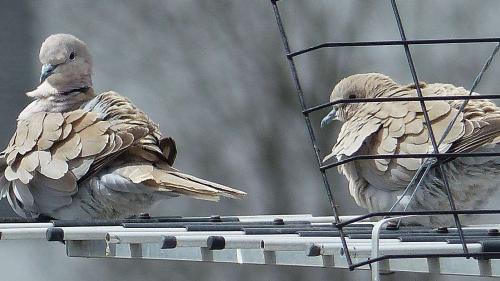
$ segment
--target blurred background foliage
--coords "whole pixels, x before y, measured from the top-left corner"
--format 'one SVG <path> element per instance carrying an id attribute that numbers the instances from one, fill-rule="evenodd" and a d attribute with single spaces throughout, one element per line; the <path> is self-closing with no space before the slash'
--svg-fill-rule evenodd
<path id="1" fill-rule="evenodd" d="M 160 124 L 163 132 L 176 140 L 179 152 L 175 167 L 201 177 L 245 190 L 249 196 L 242 201 L 226 200 L 216 203 L 185 199 L 175 199 L 156 207 L 152 213 L 167 215 L 199 215 L 222 214 L 232 215 L 306 213 L 330 215 L 328 205 L 289 71 L 271 7 L 268 0 L 240 1 L 151 0 L 135 1 L 108 0 L 104 1 L 71 0 L 17 1 L 0 0 L 0 64 L 2 68 L 0 72 L 0 143 L 6 144 L 14 129 L 16 116 L 30 102 L 24 93 L 36 86 L 39 73 L 38 50 L 43 39 L 53 33 L 71 33 L 87 42 L 94 57 L 94 83 L 96 91 L 114 90 L 128 97 Z M 325 269 L 153 261 L 100 260 L 65 258 L 63 246 L 45 243 L 4 242 L 0 244 L 1 274 L 9 280 L 50 280 L 54 278 L 72 280 L 290 280 L 318 279 L 356 280 L 369 278 L 368 272 L 351 272 Z M 297 50 L 327 41 L 397 40 L 399 36 L 389 1 L 316 0 L 312 1 L 286 0 L 279 3 L 292 50 Z M 412 82 L 401 46 L 322 49 L 296 59 L 308 107 L 324 103 L 336 82 L 347 75 L 363 72 L 382 72 L 402 83 Z M 408 39 L 498 37 L 500 1 L 444 0 L 398 1 Z M 495 45 L 489 44 L 458 44 L 443 46 L 411 46 L 420 80 L 431 82 L 448 82 L 468 89 Z M 329 172 L 342 215 L 364 213 L 351 200 L 344 180 L 332 168 Z M 319 122 L 328 109 L 312 114 L 312 120 L 319 137 L 320 147 L 325 155 L 335 140 L 338 128 L 319 129 Z M 477 92 L 495 94 L 500 65 L 494 62 Z M 386 280 L 437 280 L 436 275 L 392 274 Z M 3 200 L 0 205 L 2 215 L 14 215 Z"/>

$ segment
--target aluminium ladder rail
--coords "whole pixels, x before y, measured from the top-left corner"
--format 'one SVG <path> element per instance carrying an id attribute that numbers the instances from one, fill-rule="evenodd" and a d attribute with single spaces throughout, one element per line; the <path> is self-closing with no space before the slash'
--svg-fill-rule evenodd
<path id="1" fill-rule="evenodd" d="M 333 223 L 333 217 L 317 217 L 310 215 L 265 215 L 258 216 L 166 217 L 112 221 L 84 222 L 78 221 L 51 221 L 46 223 L 30 222 L 8 222 L 0 223 L 0 240 L 44 240 L 65 242 L 67 255 L 71 257 L 129 258 L 179 260 L 259 264 L 285 265 L 348 268 L 338 229 Z M 356 222 L 344 228 L 348 248 L 355 263 L 385 255 L 410 253 L 430 256 L 414 259 L 410 262 L 404 259 L 388 259 L 371 265 L 373 280 L 379 280 L 379 272 L 405 271 L 500 277 L 500 261 L 492 258 L 500 248 L 500 225 L 488 225 L 466 226 L 463 230 L 470 254 L 492 252 L 492 257 L 483 256 L 478 259 L 468 259 L 461 257 L 434 257 L 433 254 L 450 255 L 462 253 L 462 247 L 456 228 L 397 227 L 393 225 L 385 226 L 391 219 L 387 219 L 377 222 Z M 342 221 L 351 220 L 352 216 L 340 217 Z M 370 269 L 367 264 L 361 269 Z"/>

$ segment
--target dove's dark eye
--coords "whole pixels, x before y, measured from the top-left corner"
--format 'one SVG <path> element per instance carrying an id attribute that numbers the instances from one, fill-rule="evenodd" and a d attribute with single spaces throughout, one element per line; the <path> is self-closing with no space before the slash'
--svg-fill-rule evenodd
<path id="1" fill-rule="evenodd" d="M 74 60 L 75 56 L 75 53 L 73 52 L 72 51 L 69 57 L 70 60 Z"/>
<path id="2" fill-rule="evenodd" d="M 350 99 L 355 99 L 356 97 L 356 95 L 355 94 L 351 94 L 347 97 Z"/>

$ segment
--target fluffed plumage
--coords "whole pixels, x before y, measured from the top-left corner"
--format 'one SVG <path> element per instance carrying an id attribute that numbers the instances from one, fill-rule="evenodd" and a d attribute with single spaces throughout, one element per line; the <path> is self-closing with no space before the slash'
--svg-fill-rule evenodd
<path id="1" fill-rule="evenodd" d="M 242 198 L 244 192 L 184 174 L 172 167 L 177 152 L 174 140 L 161 134 L 157 125 L 127 99 L 112 91 L 94 95 L 91 77 L 92 60 L 84 42 L 67 33 L 49 36 L 42 45 L 39 58 L 43 65 L 40 85 L 27 95 L 36 99 L 19 114 L 16 132 L 7 147 L 0 155 L 0 168 L 2 172 L 0 187 L 2 197 L 7 197 L 15 212 L 22 216 L 35 217 L 41 214 L 55 218 L 76 219 L 101 219 L 122 218 L 145 211 L 155 202 L 181 195 L 199 199 L 218 200 L 220 196 Z"/>
<path id="2" fill-rule="evenodd" d="M 398 102 L 354 103 L 334 106 L 334 110 L 322 121 L 323 125 L 335 117 L 343 123 L 340 133 L 331 153 L 325 157 L 324 162 L 333 157 L 341 160 L 354 155 L 385 154 L 432 153 L 433 149 L 425 123 L 422 109 L 418 100 Z M 399 158 L 393 159 L 360 160 L 341 165 L 338 170 L 348 179 L 350 192 L 357 204 L 371 211 L 388 211 L 407 186 L 421 165 L 423 160 L 419 158 Z M 487 99 L 476 99 L 469 102 L 439 146 L 440 153 L 477 152 L 500 152 L 500 108 Z M 484 208 L 488 198 L 499 189 L 500 179 L 500 157 L 466 157 L 454 159 L 447 159 L 443 165 L 457 209 L 465 209 Z M 330 100 L 383 97 L 417 97 L 416 85 L 399 85 L 387 76 L 376 73 L 351 75 L 339 82 L 331 93 Z M 446 189 L 435 165 L 423 180 L 422 185 L 406 209 L 411 210 L 446 210 L 450 208 L 446 193 Z M 452 101 L 425 101 L 435 139 L 439 143 L 448 125 L 458 112 L 464 100 Z M 422 82 L 420 86 L 423 96 L 431 96 L 470 95 L 468 90 L 448 84 L 428 84 Z M 433 225 L 454 223 L 451 216 L 435 216 L 428 218 L 418 218 L 416 222 Z M 397 210 L 403 209 L 409 203 L 403 200 Z"/>

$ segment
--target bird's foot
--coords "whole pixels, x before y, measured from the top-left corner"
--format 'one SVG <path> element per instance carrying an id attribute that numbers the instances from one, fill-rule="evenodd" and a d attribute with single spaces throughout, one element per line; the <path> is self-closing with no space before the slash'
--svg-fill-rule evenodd
<path id="1" fill-rule="evenodd" d="M 50 222 L 51 220 L 55 220 L 55 218 L 42 214 L 40 214 L 36 219 L 36 221 L 41 223 L 46 222 Z"/>
<path id="2" fill-rule="evenodd" d="M 126 219 L 149 219 L 152 217 L 148 214 L 150 213 L 141 213 L 137 215 L 133 215 L 125 218 Z"/>

